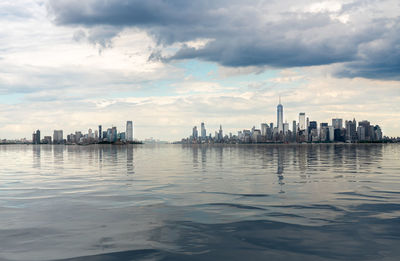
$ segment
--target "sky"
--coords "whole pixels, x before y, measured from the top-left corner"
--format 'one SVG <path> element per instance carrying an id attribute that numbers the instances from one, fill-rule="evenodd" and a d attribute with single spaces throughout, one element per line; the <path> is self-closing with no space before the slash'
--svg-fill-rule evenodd
<path id="1" fill-rule="evenodd" d="M 85 132 L 90 128 L 96 129 L 100 123 L 104 128 L 115 126 L 122 132 L 128 119 L 134 121 L 134 136 L 139 139 L 151 137 L 163 140 L 174 141 L 191 135 L 192 127 L 204 121 L 207 131 L 213 134 L 221 124 L 225 133 L 256 127 L 265 122 L 276 122 L 276 108 L 280 95 L 284 109 L 284 120 L 291 124 L 302 111 L 312 120 L 330 123 L 332 118 L 368 120 L 381 126 L 384 135 L 400 137 L 400 2 L 396 0 L 366 0 L 328 1 L 292 0 L 249 1 L 233 0 L 84 0 L 1 0 L 0 6 L 0 139 L 31 138 L 33 130 L 40 129 L 43 135 L 52 135 L 54 129 L 64 129 L 64 136 L 77 130 Z"/>

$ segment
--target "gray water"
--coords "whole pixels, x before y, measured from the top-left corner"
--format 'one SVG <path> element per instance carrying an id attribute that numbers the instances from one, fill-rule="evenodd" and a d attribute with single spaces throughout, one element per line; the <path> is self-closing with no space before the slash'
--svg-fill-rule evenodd
<path id="1" fill-rule="evenodd" d="M 26 145 L 0 146 L 0 260 L 261 260 L 400 260 L 400 145 L 381 144 L 343 145 L 296 145 L 184 146 L 180 145 L 78 146 L 36 146 Z"/>

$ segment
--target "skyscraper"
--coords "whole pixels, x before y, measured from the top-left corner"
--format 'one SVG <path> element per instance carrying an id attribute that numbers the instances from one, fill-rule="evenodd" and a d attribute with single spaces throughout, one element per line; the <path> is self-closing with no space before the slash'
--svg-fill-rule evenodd
<path id="1" fill-rule="evenodd" d="M 202 122 L 201 125 L 201 137 L 204 141 L 206 138 L 206 131 L 204 122 Z"/>
<path id="2" fill-rule="evenodd" d="M 40 130 L 37 130 L 36 133 L 34 131 L 33 136 L 32 143 L 34 144 L 38 144 L 42 143 L 39 141 L 41 141 L 40 134 Z"/>
<path id="3" fill-rule="evenodd" d="M 220 128 L 218 133 L 218 137 L 220 141 L 223 140 L 223 134 L 222 125 L 220 125 Z"/>
<path id="4" fill-rule="evenodd" d="M 299 131 L 302 131 L 306 130 L 305 114 L 306 113 L 299 113 Z"/>
<path id="5" fill-rule="evenodd" d="M 63 142 L 63 131 L 61 130 L 54 130 L 53 135 L 53 143 L 55 144 L 59 144 Z"/>
<path id="6" fill-rule="evenodd" d="M 192 135 L 193 139 L 197 140 L 198 136 L 198 133 L 197 126 L 194 126 L 192 131 Z"/>
<path id="7" fill-rule="evenodd" d="M 99 137 L 99 141 L 102 141 L 103 138 L 102 133 L 102 125 L 99 125 L 98 128 Z"/>
<path id="8" fill-rule="evenodd" d="M 361 136 L 363 139 L 360 140 L 373 140 L 373 136 L 371 132 L 371 128 L 370 128 L 371 126 L 369 121 L 365 120 L 362 121 L 357 124 L 365 129 L 363 130 L 364 132 L 364 136 L 361 135 Z M 360 138 L 360 135 L 359 136 Z"/>
<path id="9" fill-rule="evenodd" d="M 283 132 L 283 105 L 282 107 L 280 96 L 279 99 L 279 103 L 277 107 L 277 121 L 278 133 Z"/>
<path id="10" fill-rule="evenodd" d="M 126 126 L 126 131 L 125 136 L 127 137 L 125 137 L 127 141 L 133 141 L 133 125 L 132 121 L 127 121 Z"/>
<path id="11" fill-rule="evenodd" d="M 118 137 L 117 136 L 118 132 L 117 134 L 117 129 L 116 127 L 112 127 L 111 132 L 111 142 L 116 142 Z"/>
<path id="12" fill-rule="evenodd" d="M 283 133 L 286 135 L 288 133 L 289 129 L 289 123 L 284 123 L 283 126 Z"/>
<path id="13" fill-rule="evenodd" d="M 335 118 L 337 119 L 332 119 L 332 125 L 334 128 L 335 129 L 342 129 L 343 125 L 343 120 L 341 119 Z"/>
<path id="14" fill-rule="evenodd" d="M 266 136 L 267 134 L 267 130 L 269 127 L 267 123 L 262 123 L 261 126 L 261 134 L 262 136 Z"/>

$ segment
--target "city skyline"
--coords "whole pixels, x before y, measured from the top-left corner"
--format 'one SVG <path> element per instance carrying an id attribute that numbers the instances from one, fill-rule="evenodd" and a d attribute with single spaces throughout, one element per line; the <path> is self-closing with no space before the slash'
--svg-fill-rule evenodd
<path id="1" fill-rule="evenodd" d="M 286 120 L 283 124 L 284 107 L 281 102 L 281 98 L 279 95 L 279 102 L 277 106 L 277 118 L 276 122 L 264 122 L 260 124 L 260 128 L 254 127 L 223 134 L 223 131 L 221 123 L 218 131 L 216 131 L 213 137 L 212 132 L 206 133 L 205 123 L 201 121 L 201 136 L 196 125 L 192 128 L 192 135 L 175 143 L 191 144 L 214 143 L 231 143 L 235 144 L 240 143 L 307 143 L 344 142 L 348 143 L 367 142 L 398 142 L 400 137 L 391 137 L 384 135 L 381 126 L 364 119 L 357 122 L 355 118 L 348 120 L 344 120 L 340 118 L 331 118 L 331 120 L 319 123 L 313 119 L 308 118 L 305 112 L 300 112 L 298 116 L 298 122 L 292 120 L 292 129 Z"/>
<path id="2" fill-rule="evenodd" d="M 275 1 L 251 3 L 244 1 L 157 1 L 94 1 L 85 2 L 61 0 L 17 0 L 0 2 L 1 45 L 0 56 L 0 139 L 30 138 L 32 131 L 40 128 L 47 136 L 60 129 L 67 133 L 77 130 L 95 129 L 100 122 L 105 127 L 131 118 L 137 127 L 136 138 L 155 137 L 173 142 L 188 134 L 186 130 L 201 122 L 207 121 L 207 128 L 218 130 L 221 123 L 229 133 L 246 126 L 251 126 L 262 120 L 277 118 L 276 104 L 279 94 L 286 108 L 282 121 L 298 120 L 298 112 L 305 112 L 319 123 L 327 118 L 366 119 L 379 124 L 388 136 L 400 136 L 400 125 L 399 52 L 399 2 L 390 0 L 361 2 L 357 0 L 329 1 Z"/>

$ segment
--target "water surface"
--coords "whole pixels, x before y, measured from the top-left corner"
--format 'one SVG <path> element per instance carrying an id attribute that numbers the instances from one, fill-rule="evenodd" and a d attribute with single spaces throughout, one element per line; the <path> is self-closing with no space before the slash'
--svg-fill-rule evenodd
<path id="1" fill-rule="evenodd" d="M 367 144 L 363 145 L 327 144 L 321 145 L 292 145 L 186 146 L 178 145 L 80 146 L 20 145 L 0 146 L 0 260 L 252 260 L 398 260 L 400 253 L 400 149 L 398 145 Z"/>

